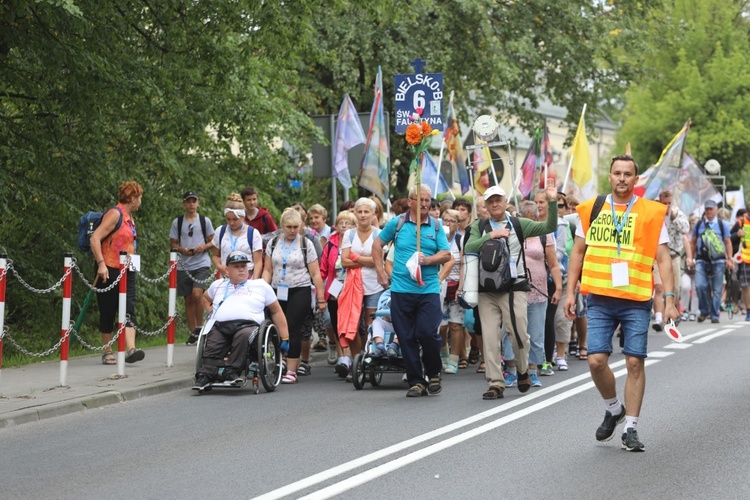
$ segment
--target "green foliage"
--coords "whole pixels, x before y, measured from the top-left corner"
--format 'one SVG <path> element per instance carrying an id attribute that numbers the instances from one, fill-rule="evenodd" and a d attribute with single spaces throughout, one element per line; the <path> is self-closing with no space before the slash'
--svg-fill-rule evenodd
<path id="1" fill-rule="evenodd" d="M 662 150 L 688 119 L 692 118 L 686 149 L 702 163 L 711 158 L 718 160 L 730 183 L 742 183 L 750 157 L 750 96 L 749 45 L 750 25 L 744 12 L 746 2 L 714 0 L 698 2 L 691 0 L 676 0 L 652 21 L 646 45 L 647 50 L 637 58 L 644 66 L 644 77 L 633 83 L 627 93 L 627 104 L 622 114 L 623 126 L 618 135 L 617 150 L 621 151 L 629 141 L 636 159 L 645 167 L 656 162 Z"/>
<path id="2" fill-rule="evenodd" d="M 145 187 L 142 209 L 136 214 L 145 275 L 155 277 L 166 271 L 169 223 L 181 212 L 180 193 L 193 188 L 201 194 L 201 211 L 219 225 L 226 196 L 250 183 L 260 191 L 260 202 L 276 216 L 293 201 L 330 203 L 330 180 L 304 179 L 306 188 L 297 194 L 285 185 L 320 134 L 308 116 L 337 111 L 345 91 L 350 93 L 360 111 L 370 110 L 377 65 L 383 66 L 386 110 L 393 110 L 393 74 L 412 72 L 409 62 L 418 56 L 428 61 L 427 71 L 444 73 L 446 91 L 455 90 L 463 128 L 478 114 L 494 107 L 503 121 L 518 117 L 518 126 L 531 130 L 540 120 L 532 111 L 541 94 L 571 110 L 569 121 L 575 122 L 585 102 L 592 120 L 617 99 L 628 80 L 639 74 L 627 56 L 640 42 L 640 29 L 656 2 L 625 0 L 616 8 L 586 0 L 529 0 L 521 2 L 466 0 L 460 2 L 375 0 L 365 3 L 342 0 L 257 1 L 131 0 L 2 0 L 0 10 L 0 243 L 23 276 L 37 287 L 49 286 L 61 275 L 63 252 L 74 251 L 82 268 L 93 278 L 92 260 L 75 252 L 77 220 L 87 210 L 107 208 L 115 203 L 117 186 L 124 180 L 136 180 Z M 60 300 L 34 297 L 10 279 L 6 323 L 12 332 L 27 332 L 25 346 L 32 349 L 49 347 L 58 336 Z M 152 330 L 163 324 L 166 316 L 166 287 L 139 282 L 138 317 L 141 327 Z M 402 138 L 391 133 L 391 160 L 401 164 L 394 196 L 404 193 L 410 155 Z M 86 290 L 76 282 L 72 312 L 76 316 Z M 96 337 L 95 322 L 90 320 L 85 332 L 92 342 Z M 280 136 L 286 148 L 274 142 Z"/>

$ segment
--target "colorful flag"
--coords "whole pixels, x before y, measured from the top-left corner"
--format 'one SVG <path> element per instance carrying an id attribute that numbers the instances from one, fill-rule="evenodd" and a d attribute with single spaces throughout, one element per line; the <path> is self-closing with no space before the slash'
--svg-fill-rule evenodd
<path id="1" fill-rule="evenodd" d="M 491 153 L 488 147 L 473 150 L 473 167 L 475 171 L 474 188 L 479 195 L 483 195 L 486 189 L 488 189 L 490 184 L 489 180 L 490 172 L 492 165 Z M 476 144 L 481 144 L 487 142 L 475 137 Z"/>
<path id="2" fill-rule="evenodd" d="M 527 198 L 533 189 L 534 185 L 534 180 L 541 141 L 541 129 L 537 127 L 532 136 L 532 141 L 522 164 L 520 171 L 520 178 L 518 187 L 522 198 Z"/>
<path id="3" fill-rule="evenodd" d="M 422 156 L 422 173 L 421 182 L 431 187 L 432 190 L 436 183 L 436 176 L 439 175 L 439 183 L 437 189 L 437 191 L 432 193 L 434 199 L 439 194 L 451 191 L 450 187 L 443 177 L 443 175 L 439 173 L 437 165 L 434 159 L 427 151 Z"/>
<path id="4" fill-rule="evenodd" d="M 656 199 L 660 190 L 659 185 L 654 185 L 654 179 L 663 179 L 672 175 L 666 172 L 662 176 L 661 171 L 666 167 L 674 167 L 679 169 L 682 164 L 682 158 L 687 136 L 691 121 L 688 120 L 683 127 L 663 150 L 659 159 L 654 166 L 655 171 L 645 185 L 645 193 L 644 197 L 648 199 Z"/>
<path id="5" fill-rule="evenodd" d="M 580 118 L 578 127 L 569 154 L 571 163 L 571 179 L 580 187 L 585 186 L 593 177 L 593 173 L 586 134 L 584 117 L 583 113 Z"/>
<path id="6" fill-rule="evenodd" d="M 348 94 L 345 94 L 338 116 L 335 138 L 335 149 L 332 176 L 338 179 L 344 188 L 348 189 L 352 187 L 347 158 L 347 152 L 356 145 L 364 143 L 366 138 L 363 130 L 356 110 Z"/>
<path id="7" fill-rule="evenodd" d="M 731 225 L 736 221 L 737 215 L 737 211 L 740 209 L 746 209 L 744 191 L 744 186 L 740 184 L 739 190 L 726 191 L 725 196 L 726 202 L 732 210 L 732 215 L 730 221 Z"/>
<path id="8" fill-rule="evenodd" d="M 545 189 L 546 176 L 551 178 L 556 179 L 556 175 L 555 170 L 552 166 L 553 160 L 548 130 L 545 120 L 542 130 L 541 140 L 539 144 L 539 149 L 536 158 L 536 162 L 534 176 L 534 186 L 539 189 Z"/>
<path id="9" fill-rule="evenodd" d="M 468 175 L 465 163 L 466 163 L 464 151 L 461 141 L 461 134 L 457 119 L 457 115 L 454 108 L 453 93 L 451 94 L 445 121 L 445 129 L 444 138 L 448 151 L 448 159 L 454 163 L 454 167 L 461 187 L 462 194 L 465 194 L 470 188 Z"/>
<path id="10" fill-rule="evenodd" d="M 385 124 L 382 96 L 382 72 L 379 66 L 375 84 L 375 98 L 371 112 L 370 123 L 362 166 L 360 171 L 358 184 L 378 197 L 383 203 L 387 203 L 389 192 L 389 157 L 388 134 Z"/>

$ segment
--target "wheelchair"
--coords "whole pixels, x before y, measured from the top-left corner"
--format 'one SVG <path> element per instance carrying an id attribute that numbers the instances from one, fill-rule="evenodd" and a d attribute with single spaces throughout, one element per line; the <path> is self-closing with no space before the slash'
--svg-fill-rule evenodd
<path id="1" fill-rule="evenodd" d="M 248 340 L 248 351 L 245 365 L 242 371 L 243 382 L 239 384 L 228 381 L 211 383 L 204 391 L 199 392 L 209 391 L 213 388 L 243 388 L 251 381 L 255 395 L 259 393 L 261 383 L 266 392 L 273 392 L 280 383 L 282 375 L 282 354 L 280 348 L 281 341 L 277 328 L 270 319 L 265 319 L 251 335 Z M 197 343 L 196 356 L 196 372 L 200 369 L 207 337 L 214 323 L 210 319 L 202 329 Z M 219 365 L 219 379 L 223 372 L 224 366 Z"/>
<path id="2" fill-rule="evenodd" d="M 352 363 L 352 381 L 356 390 L 362 390 L 368 381 L 373 387 L 377 387 L 381 385 L 382 377 L 384 373 L 394 373 L 403 374 L 406 372 L 403 358 L 400 354 L 397 358 L 390 358 L 387 356 L 373 356 L 372 352 L 375 346 L 372 334 L 372 326 L 368 326 L 368 331 L 367 340 L 362 352 L 355 357 Z M 385 317 L 390 316 L 390 310 L 382 310 L 378 309 L 371 317 Z M 397 333 L 389 333 L 383 342 L 387 345 L 392 342 Z"/>

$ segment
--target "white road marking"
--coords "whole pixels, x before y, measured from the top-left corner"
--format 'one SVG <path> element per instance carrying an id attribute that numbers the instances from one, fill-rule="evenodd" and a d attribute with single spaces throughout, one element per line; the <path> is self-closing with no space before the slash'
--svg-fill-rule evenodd
<path id="1" fill-rule="evenodd" d="M 696 344 L 700 344 L 705 343 L 709 341 L 729 333 L 736 331 L 732 329 L 724 329 L 710 335 L 700 338 L 693 342 Z"/>
<path id="2" fill-rule="evenodd" d="M 683 336 L 683 341 L 686 341 L 691 339 L 697 337 L 711 333 L 715 331 L 717 329 L 713 328 L 709 328 L 687 335 Z"/>
<path id="3" fill-rule="evenodd" d="M 671 349 L 682 350 L 687 349 L 693 346 L 693 344 L 687 343 L 673 343 L 665 346 L 663 347 L 667 349 Z"/>
<path id="4" fill-rule="evenodd" d="M 724 328 L 731 328 L 736 329 L 741 328 L 747 325 L 742 324 L 739 324 L 735 323 L 736 324 L 725 325 Z"/>
<path id="5" fill-rule="evenodd" d="M 649 358 L 664 358 L 674 354 L 674 352 L 659 351 L 655 351 L 653 352 L 649 352 L 648 355 Z"/>
<path id="6" fill-rule="evenodd" d="M 594 387 L 594 382 L 588 382 L 579 386 L 523 409 L 483 425 L 411 453 L 378 466 L 302 497 L 301 500 L 321 500 L 333 497 L 374 479 L 380 478 L 386 474 L 441 451 L 541 410 Z M 623 376 L 628 372 L 625 368 L 614 373 L 616 378 Z M 659 362 L 659 360 L 647 360 L 644 365 L 649 366 Z"/>

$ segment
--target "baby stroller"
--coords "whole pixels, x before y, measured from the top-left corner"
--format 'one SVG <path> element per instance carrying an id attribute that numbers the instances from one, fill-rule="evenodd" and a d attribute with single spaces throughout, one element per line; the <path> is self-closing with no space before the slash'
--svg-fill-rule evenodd
<path id="1" fill-rule="evenodd" d="M 390 357 L 386 355 L 374 355 L 375 347 L 373 340 L 373 325 L 369 325 L 366 342 L 363 351 L 354 358 L 352 368 L 352 381 L 355 389 L 359 390 L 363 389 L 367 379 L 374 388 L 380 385 L 383 373 L 405 373 L 404 361 L 399 347 L 397 357 Z M 377 310 L 371 317 L 376 318 L 390 318 L 390 290 L 386 290 L 380 297 Z M 389 346 L 397 337 L 396 332 L 391 331 L 383 334 L 384 343 Z"/>

